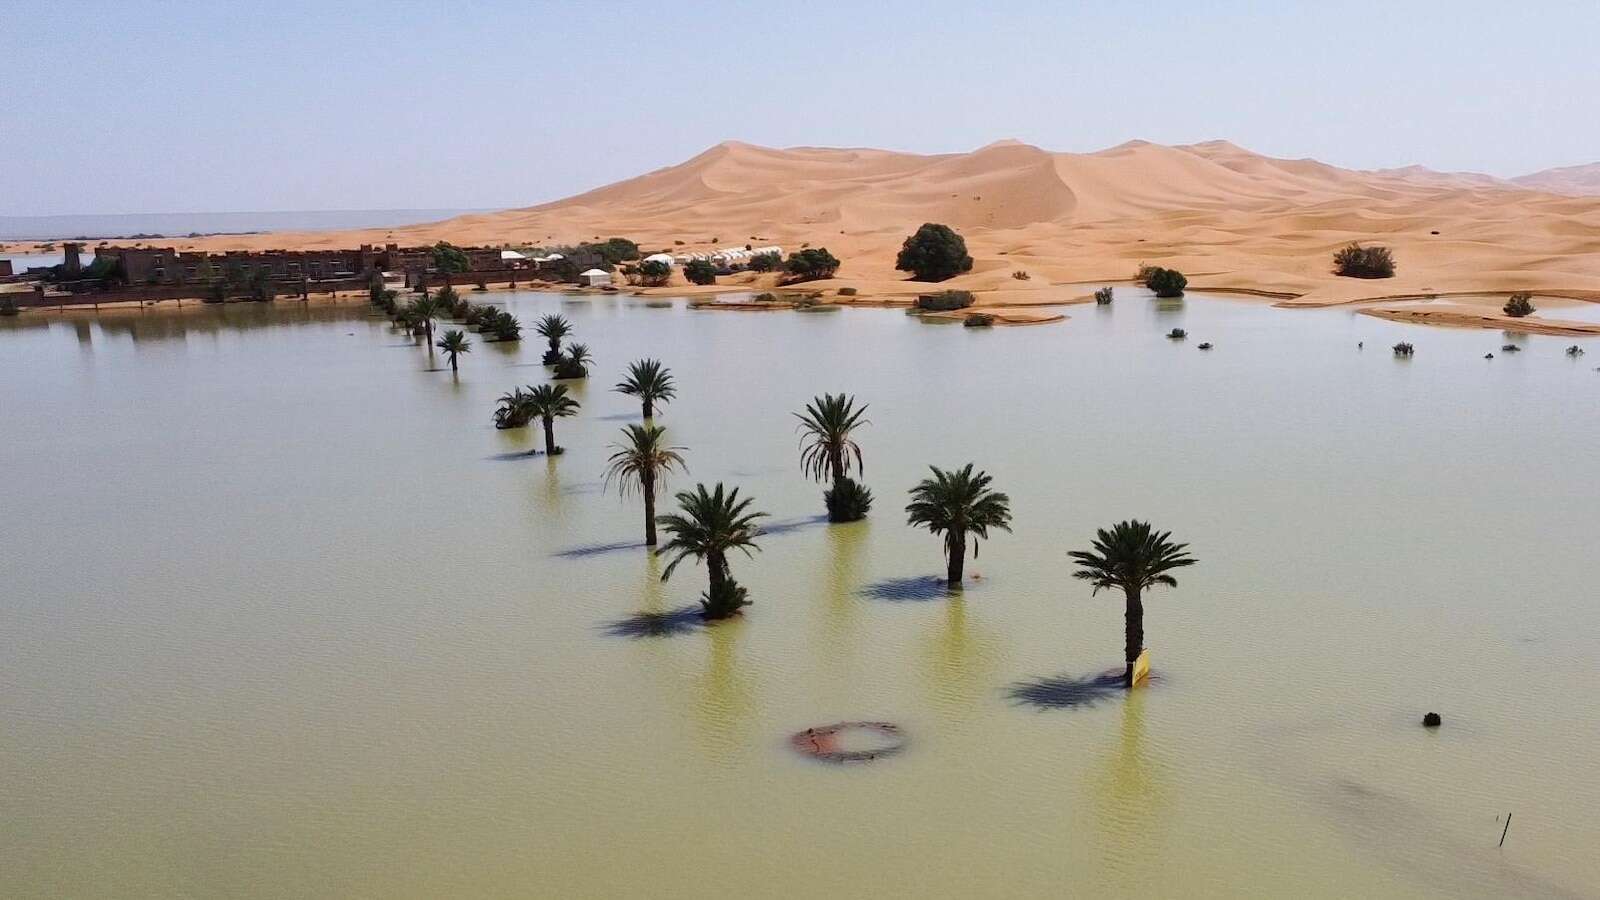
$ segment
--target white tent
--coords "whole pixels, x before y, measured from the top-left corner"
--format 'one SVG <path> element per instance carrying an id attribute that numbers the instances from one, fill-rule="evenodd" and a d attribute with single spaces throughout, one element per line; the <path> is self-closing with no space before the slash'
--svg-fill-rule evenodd
<path id="1" fill-rule="evenodd" d="M 528 258 L 525 255 L 513 250 L 501 250 L 500 257 L 503 262 L 507 261 L 524 260 Z"/>
<path id="2" fill-rule="evenodd" d="M 579 284 L 585 286 L 596 286 L 611 284 L 611 273 L 595 268 L 583 272 L 579 276 Z"/>
<path id="3" fill-rule="evenodd" d="M 656 261 L 663 262 L 670 266 L 674 264 L 674 258 L 669 253 L 655 253 L 644 258 L 641 262 L 646 263 Z"/>

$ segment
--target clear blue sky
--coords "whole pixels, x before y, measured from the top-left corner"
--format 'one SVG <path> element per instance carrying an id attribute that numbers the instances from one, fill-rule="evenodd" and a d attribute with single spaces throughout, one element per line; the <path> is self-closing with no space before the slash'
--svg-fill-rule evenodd
<path id="1" fill-rule="evenodd" d="M 1089 151 L 1137 137 L 1170 144 L 1222 137 L 1261 152 L 1362 168 L 1412 164 L 1506 175 L 1600 159 L 1600 2 L 1011 2 L 613 3 L 222 3 L 99 2 L 7 7 L 0 46 L 0 215 L 189 211 L 514 206 L 542 202 L 682 160 L 725 138 L 769 145 L 871 146 L 925 152 L 960 151 L 1012 136 L 1054 150 Z"/>

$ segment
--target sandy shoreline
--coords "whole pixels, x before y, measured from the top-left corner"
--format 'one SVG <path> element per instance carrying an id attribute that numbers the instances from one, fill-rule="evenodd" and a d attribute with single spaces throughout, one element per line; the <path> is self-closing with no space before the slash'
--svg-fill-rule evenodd
<path id="1" fill-rule="evenodd" d="M 1288 308 L 1381 303 L 1363 313 L 1425 323 L 1498 328 L 1509 325 L 1489 313 L 1405 308 L 1416 299 L 1532 293 L 1537 297 L 1600 302 L 1600 197 L 1576 197 L 1481 183 L 1428 172 L 1356 172 L 1308 160 L 1274 160 L 1221 141 L 1175 147 L 1133 142 L 1091 154 L 1052 153 L 1016 142 L 1001 142 L 970 153 L 930 156 L 861 149 L 772 149 L 725 142 L 683 163 L 553 203 L 403 227 L 329 232 L 290 232 L 154 241 L 183 249 L 345 248 L 370 243 L 550 246 L 626 235 L 648 249 L 678 253 L 773 243 L 788 251 L 823 246 L 843 261 L 837 277 L 792 288 L 823 293 L 827 303 L 900 305 L 929 290 L 958 289 L 974 292 L 977 311 L 996 313 L 1011 321 L 1037 321 L 1028 309 L 1079 304 L 1099 284 L 1126 284 L 1142 262 L 1176 268 L 1188 275 L 1191 290 L 1259 297 Z M 937 285 L 909 281 L 893 264 L 902 240 L 924 221 L 945 222 L 965 235 L 973 270 Z M 1330 271 L 1333 251 L 1354 241 L 1389 245 L 1399 265 L 1395 277 L 1375 280 L 1340 278 Z M 777 276 L 736 275 L 708 288 L 686 285 L 678 273 L 669 287 L 637 290 L 641 296 L 690 296 L 776 289 Z M 1542 312 L 1511 324 L 1522 330 L 1557 329 L 1553 333 L 1595 334 L 1587 324 L 1563 322 Z"/>

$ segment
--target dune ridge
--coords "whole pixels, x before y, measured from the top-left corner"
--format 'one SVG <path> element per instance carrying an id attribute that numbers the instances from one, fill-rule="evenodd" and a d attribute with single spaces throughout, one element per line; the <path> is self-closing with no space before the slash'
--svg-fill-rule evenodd
<path id="1" fill-rule="evenodd" d="M 1600 300 L 1600 196 L 1572 196 L 1483 175 L 1437 172 L 1419 167 L 1358 172 L 1315 161 L 1270 158 L 1222 140 L 1173 147 L 1136 140 L 1093 153 L 1056 153 L 1006 139 L 967 153 L 925 155 L 861 148 L 769 148 L 728 140 L 684 162 L 550 203 L 392 229 L 215 237 L 173 243 L 194 248 L 328 247 L 394 241 L 403 243 L 548 244 L 627 235 L 649 248 L 704 249 L 755 242 L 826 247 L 845 262 L 837 278 L 817 288 L 854 287 L 862 301 L 903 299 L 927 289 L 893 268 L 903 238 L 926 220 L 948 224 L 964 233 L 976 265 L 944 286 L 975 291 L 981 305 L 1022 306 L 1072 302 L 1085 284 L 1128 280 L 1140 261 L 1174 267 L 1189 275 L 1192 288 L 1258 294 L 1292 306 L 1319 306 L 1397 297 L 1480 294 L 1485 315 L 1494 317 L 1493 295 L 1523 290 L 1581 300 Z M 1333 250 L 1352 241 L 1387 244 L 1399 262 L 1397 277 L 1380 280 L 1338 278 L 1329 271 Z M 741 275 L 719 289 L 770 282 Z"/>

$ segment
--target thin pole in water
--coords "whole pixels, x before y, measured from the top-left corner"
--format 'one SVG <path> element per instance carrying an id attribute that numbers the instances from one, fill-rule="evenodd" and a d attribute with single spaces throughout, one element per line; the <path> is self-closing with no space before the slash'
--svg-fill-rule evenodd
<path id="1" fill-rule="evenodd" d="M 1508 811 L 1506 818 L 1505 826 L 1499 843 L 1499 847 L 1503 847 L 1504 841 L 1507 833 L 1509 829 L 1509 825 L 1511 820 L 1511 813 Z"/>

